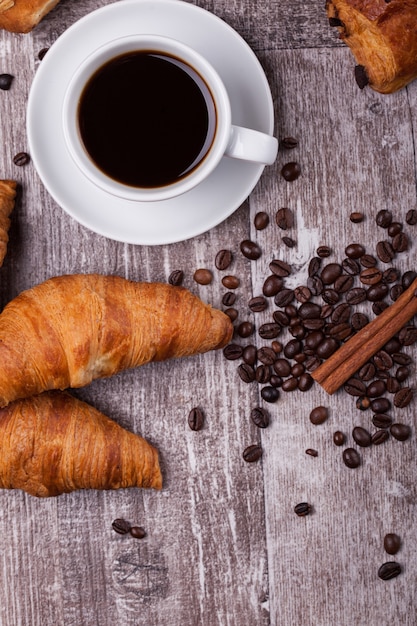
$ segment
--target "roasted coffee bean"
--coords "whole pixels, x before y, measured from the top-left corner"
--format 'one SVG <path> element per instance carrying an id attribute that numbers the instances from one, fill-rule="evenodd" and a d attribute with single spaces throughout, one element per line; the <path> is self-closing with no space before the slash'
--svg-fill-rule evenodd
<path id="1" fill-rule="evenodd" d="M 361 396 L 357 398 L 356 403 L 356 408 L 359 410 L 363 411 L 369 409 L 371 405 L 371 400 L 366 396 Z"/>
<path id="2" fill-rule="evenodd" d="M 360 64 L 356 64 L 354 68 L 354 75 L 356 83 L 361 90 L 365 88 L 368 84 L 369 83 L 369 79 L 366 70 L 364 66 Z"/>
<path id="3" fill-rule="evenodd" d="M 255 329 L 254 324 L 248 321 L 244 321 L 239 324 L 237 328 L 237 333 L 240 337 L 245 338 L 246 338 L 252 335 Z"/>
<path id="4" fill-rule="evenodd" d="M 305 346 L 314 350 L 321 344 L 325 337 L 323 333 L 319 330 L 318 330 L 310 333 L 309 333 L 305 339 Z"/>
<path id="5" fill-rule="evenodd" d="M 275 387 L 269 386 L 267 386 L 262 388 L 261 392 L 261 396 L 263 400 L 269 403 L 276 403 L 279 398 L 279 390 Z"/>
<path id="6" fill-rule="evenodd" d="M 228 292 L 224 294 L 222 298 L 222 304 L 225 306 L 229 307 L 233 305 L 235 303 L 236 299 L 236 294 L 232 292 Z"/>
<path id="7" fill-rule="evenodd" d="M 294 289 L 294 293 L 296 300 L 302 304 L 307 302 L 311 299 L 312 295 L 311 291 L 307 286 L 301 285 L 302 286 L 298 286 Z"/>
<path id="8" fill-rule="evenodd" d="M 400 408 L 404 408 L 408 406 L 413 398 L 413 390 L 409 387 L 403 387 L 396 392 L 394 396 L 393 402 L 396 407 Z"/>
<path id="9" fill-rule="evenodd" d="M 354 259 L 358 259 L 365 254 L 365 247 L 358 243 L 352 243 L 345 248 L 345 253 L 348 258 Z"/>
<path id="10" fill-rule="evenodd" d="M 290 136 L 282 139 L 281 138 L 280 144 L 280 148 L 285 149 L 293 149 L 297 147 L 298 145 L 298 140 L 295 138 Z"/>
<path id="11" fill-rule="evenodd" d="M 133 538 L 142 539 L 146 536 L 146 532 L 144 528 L 142 527 L 136 526 L 132 526 L 130 529 L 130 534 Z"/>
<path id="12" fill-rule="evenodd" d="M 411 210 L 407 211 L 405 220 L 408 225 L 416 225 L 417 223 L 417 210 L 413 209 L 409 209 Z"/>
<path id="13" fill-rule="evenodd" d="M 374 364 L 370 362 L 368 362 L 363 365 L 358 372 L 358 376 L 362 381 L 367 382 L 373 379 L 375 375 L 376 369 Z"/>
<path id="14" fill-rule="evenodd" d="M 395 268 L 391 267 L 392 268 L 387 268 L 382 274 L 382 281 L 388 284 L 394 283 L 396 281 L 400 278 L 400 271 Z"/>
<path id="15" fill-rule="evenodd" d="M 194 273 L 193 278 L 195 282 L 201 285 L 207 285 L 211 283 L 213 279 L 213 275 L 211 271 L 209 269 L 203 268 L 199 268 L 201 269 L 197 269 Z"/>
<path id="16" fill-rule="evenodd" d="M 273 365 L 277 357 L 275 352 L 273 349 L 266 346 L 262 346 L 264 347 L 259 348 L 257 352 L 257 357 L 260 362 L 265 364 L 268 365 Z"/>
<path id="17" fill-rule="evenodd" d="M 321 317 L 322 319 L 326 319 L 330 317 L 333 314 L 334 308 L 332 305 L 327 304 L 323 304 L 321 308 Z"/>
<path id="18" fill-rule="evenodd" d="M 230 319 L 233 323 L 237 319 L 239 314 L 238 313 L 237 309 L 231 307 L 231 308 L 226 309 L 224 312 Z"/>
<path id="19" fill-rule="evenodd" d="M 325 339 L 321 342 L 317 348 L 316 353 L 319 358 L 326 359 L 330 357 L 339 347 L 339 342 L 335 339 L 330 337 Z"/>
<path id="20" fill-rule="evenodd" d="M 404 252 L 408 250 L 409 246 L 409 239 L 406 233 L 402 232 L 400 232 L 393 237 L 392 244 L 393 250 L 398 253 Z"/>
<path id="21" fill-rule="evenodd" d="M 255 380 L 260 384 L 265 384 L 269 382 L 270 380 L 271 374 L 271 370 L 269 365 L 260 364 L 256 369 L 255 372 Z"/>
<path id="22" fill-rule="evenodd" d="M 325 325 L 325 320 L 321 319 L 314 318 L 312 319 L 307 319 L 302 321 L 302 324 L 305 329 L 315 331 L 313 330 L 318 330 L 322 329 Z"/>
<path id="23" fill-rule="evenodd" d="M 254 367 L 246 363 L 242 363 L 244 364 L 239 365 L 237 370 L 238 374 L 242 381 L 246 383 L 250 383 L 254 381 L 255 379 L 255 372 Z"/>
<path id="24" fill-rule="evenodd" d="M 376 301 L 378 302 L 373 302 L 372 306 L 372 310 L 375 315 L 379 315 L 385 310 L 389 307 L 388 303 L 384 301 Z"/>
<path id="25" fill-rule="evenodd" d="M 302 303 L 298 310 L 299 317 L 303 320 L 315 318 L 319 318 L 321 314 L 321 308 L 318 304 L 311 302 Z"/>
<path id="26" fill-rule="evenodd" d="M 314 257 L 310 260 L 308 268 L 308 276 L 310 277 L 316 275 L 319 271 L 320 270 L 322 261 L 319 257 Z"/>
<path id="27" fill-rule="evenodd" d="M 274 387 L 281 387 L 283 383 L 283 379 L 280 377 L 274 374 L 272 374 L 270 380 L 270 385 Z"/>
<path id="28" fill-rule="evenodd" d="M 227 275 L 223 277 L 221 283 L 222 281 L 223 286 L 228 289 L 237 289 L 240 285 L 240 280 L 238 277 L 231 275 Z"/>
<path id="29" fill-rule="evenodd" d="M 322 281 L 319 276 L 310 276 L 307 281 L 307 285 L 310 290 L 312 294 L 316 296 L 321 295 L 324 289 L 324 285 Z"/>
<path id="30" fill-rule="evenodd" d="M 273 312 L 273 318 L 275 322 L 280 324 L 282 326 L 288 326 L 290 322 L 290 320 L 288 316 L 284 311 L 280 310 L 277 310 Z"/>
<path id="31" fill-rule="evenodd" d="M 294 506 L 294 512 L 295 512 L 297 516 L 306 516 L 312 512 L 312 507 L 309 503 L 305 502 L 302 502 Z"/>
<path id="32" fill-rule="evenodd" d="M 271 347 L 274 351 L 277 354 L 281 353 L 283 349 L 283 344 L 280 342 L 276 340 L 275 340 L 271 342 Z"/>
<path id="33" fill-rule="evenodd" d="M 350 275 L 354 276 L 359 274 L 361 270 L 360 264 L 359 264 L 357 260 L 348 257 L 342 261 L 342 267 L 345 272 Z"/>
<path id="34" fill-rule="evenodd" d="M 345 323 L 349 321 L 352 311 L 352 307 L 347 303 L 340 303 L 333 311 L 331 317 L 332 323 Z"/>
<path id="35" fill-rule="evenodd" d="M 233 255 L 231 251 L 227 249 L 223 249 L 218 252 L 215 258 L 215 265 L 218 270 L 223 271 L 227 269 L 231 264 L 233 259 Z"/>
<path id="36" fill-rule="evenodd" d="M 417 328 L 411 325 L 407 325 L 401 329 L 398 335 L 400 341 L 403 346 L 407 346 L 411 345 L 417 341 Z"/>
<path id="37" fill-rule="evenodd" d="M 360 259 L 359 261 L 362 266 L 367 269 L 368 269 L 372 268 L 376 266 L 378 262 L 376 258 L 373 256 L 368 254 L 364 254 Z"/>
<path id="38" fill-rule="evenodd" d="M 368 301 L 373 302 L 381 301 L 387 296 L 389 289 L 387 285 L 383 283 L 380 283 L 373 285 L 367 289 L 366 293 L 366 297 Z"/>
<path id="39" fill-rule="evenodd" d="M 407 289 L 417 277 L 417 272 L 413 270 L 411 270 L 404 272 L 401 279 L 401 283 L 404 289 Z"/>
<path id="40" fill-rule="evenodd" d="M 340 299 L 340 295 L 336 290 L 336 289 L 331 288 L 327 288 L 322 292 L 321 296 L 324 302 L 331 305 L 335 305 Z"/>
<path id="41" fill-rule="evenodd" d="M 191 430 L 198 431 L 202 429 L 204 425 L 204 414 L 202 410 L 198 407 L 193 407 L 189 413 L 188 418 L 188 424 Z"/>
<path id="42" fill-rule="evenodd" d="M 401 349 L 401 344 L 398 338 L 396 337 L 392 337 L 391 339 L 387 341 L 383 348 L 384 351 L 389 353 L 390 354 L 397 352 Z"/>
<path id="43" fill-rule="evenodd" d="M 279 259 L 275 259 L 270 262 L 269 267 L 270 271 L 274 274 L 281 277 L 286 277 L 290 275 L 291 271 L 291 266 L 285 262 Z"/>
<path id="44" fill-rule="evenodd" d="M 386 382 L 386 386 L 387 392 L 391 394 L 395 394 L 401 387 L 401 385 L 399 381 L 394 377 L 391 376 L 387 378 Z"/>
<path id="45" fill-rule="evenodd" d="M 291 289 L 287 288 L 283 288 L 275 295 L 274 299 L 275 305 L 281 307 L 285 307 L 292 302 L 293 302 L 294 298 L 294 291 Z"/>
<path id="46" fill-rule="evenodd" d="M 392 301 L 396 301 L 400 296 L 403 293 L 404 289 L 402 285 L 398 284 L 396 284 L 390 289 L 389 294 Z"/>
<path id="47" fill-rule="evenodd" d="M 320 425 L 322 424 L 328 419 L 329 415 L 329 411 L 327 407 L 323 406 L 317 406 L 311 410 L 309 417 L 311 423 L 315 425 Z"/>
<path id="48" fill-rule="evenodd" d="M 322 245 L 317 248 L 316 253 L 317 254 L 319 258 L 328 258 L 331 254 L 332 251 L 330 247 L 326 245 Z"/>
<path id="49" fill-rule="evenodd" d="M 341 274 L 334 282 L 334 287 L 338 293 L 345 293 L 350 290 L 353 286 L 354 282 L 354 278 L 350 275 Z"/>
<path id="50" fill-rule="evenodd" d="M 352 327 L 347 323 L 339 323 L 333 325 L 329 330 L 328 335 L 338 340 L 343 341 L 347 339 L 351 335 L 353 331 Z"/>
<path id="51" fill-rule="evenodd" d="M 250 365 L 254 365 L 256 363 L 257 359 L 257 349 L 255 345 L 250 344 L 243 349 L 242 356 L 244 362 Z"/>
<path id="52" fill-rule="evenodd" d="M 386 263 L 391 262 L 395 255 L 395 252 L 390 241 L 384 240 L 377 243 L 376 249 L 377 255 L 381 262 Z"/>
<path id="53" fill-rule="evenodd" d="M 296 323 L 298 324 L 291 325 L 289 331 L 292 336 L 297 339 L 302 339 L 304 338 L 307 331 L 301 323 Z"/>
<path id="54" fill-rule="evenodd" d="M 299 376 L 298 383 L 298 389 L 302 392 L 304 392 L 308 391 L 312 387 L 314 383 L 314 379 L 312 377 L 308 372 L 304 372 Z"/>
<path id="55" fill-rule="evenodd" d="M 270 416 L 268 412 L 265 408 L 259 407 L 255 407 L 251 412 L 250 416 L 253 423 L 258 427 L 263 429 L 269 426 L 270 420 Z"/>
<path id="56" fill-rule="evenodd" d="M 402 223 L 393 221 L 389 226 L 387 231 L 389 236 L 393 238 L 397 235 L 402 232 L 403 227 Z"/>
<path id="57" fill-rule="evenodd" d="M 380 429 L 384 429 L 389 428 L 392 422 L 392 418 L 389 415 L 385 414 L 379 413 L 374 415 L 373 414 L 372 421 L 374 425 L 375 426 Z"/>
<path id="58" fill-rule="evenodd" d="M 366 285 L 374 285 L 382 281 L 382 273 L 379 269 L 374 267 L 369 267 L 371 268 L 366 268 L 361 272 L 359 277 L 361 282 Z"/>
<path id="59" fill-rule="evenodd" d="M 373 358 L 373 362 L 378 370 L 387 371 L 392 367 L 393 363 L 392 358 L 390 354 L 384 350 L 379 350 L 381 351 L 376 352 Z"/>
<path id="60" fill-rule="evenodd" d="M 411 432 L 411 428 L 408 425 L 400 423 L 395 423 L 391 425 L 390 429 L 390 433 L 393 437 L 399 441 L 403 441 L 407 440 L 410 436 Z"/>
<path id="61" fill-rule="evenodd" d="M 296 339 L 291 339 L 293 340 L 288 341 L 284 348 L 284 353 L 285 357 L 290 358 L 292 358 L 302 350 L 302 343 L 301 341 Z"/>
<path id="62" fill-rule="evenodd" d="M 354 438 L 355 443 L 361 447 L 369 447 L 371 444 L 371 434 L 363 427 L 358 426 L 353 429 L 352 434 L 353 440 Z"/>
<path id="63" fill-rule="evenodd" d="M 397 381 L 399 382 L 403 382 L 408 378 L 410 374 L 410 370 L 408 366 L 400 366 L 396 371 L 395 376 Z"/>
<path id="64" fill-rule="evenodd" d="M 259 336 L 264 339 L 271 339 L 275 338 L 279 335 L 281 331 L 281 327 L 279 324 L 271 322 L 272 323 L 266 323 L 260 326 L 258 332 Z"/>
<path id="65" fill-rule="evenodd" d="M 318 357 L 313 355 L 308 357 L 305 363 L 306 370 L 312 372 L 320 366 L 321 362 L 320 358 Z"/>
<path id="66" fill-rule="evenodd" d="M 294 318 L 297 318 L 298 320 L 298 311 L 296 306 L 292 304 L 288 304 L 285 308 L 285 312 L 288 316 L 290 318 L 290 322 L 291 324 L 294 320 Z"/>
<path id="67" fill-rule="evenodd" d="M 246 462 L 250 463 L 258 461 L 262 456 L 263 451 L 261 446 L 256 444 L 247 447 L 243 452 L 243 458 Z"/>
<path id="68" fill-rule="evenodd" d="M 389 437 L 389 434 L 387 430 L 383 429 L 384 430 L 379 430 L 377 431 L 372 435 L 371 442 L 374 445 L 380 445 L 387 441 Z"/>
<path id="69" fill-rule="evenodd" d="M 287 208 L 280 208 L 276 214 L 276 222 L 279 228 L 283 230 L 288 230 L 294 226 L 294 218 L 293 214 L 291 210 Z"/>
<path id="70" fill-rule="evenodd" d="M 298 387 L 298 380 L 296 377 L 292 376 L 283 381 L 282 385 L 282 389 L 287 392 L 295 391 Z"/>
<path id="71" fill-rule="evenodd" d="M 228 360 L 237 360 L 241 358 L 243 354 L 243 350 L 242 346 L 238 345 L 239 344 L 230 343 L 223 349 L 223 353 L 224 357 Z"/>
<path id="72" fill-rule="evenodd" d="M 283 286 L 283 280 L 281 277 L 274 274 L 272 274 L 266 278 L 263 284 L 262 291 L 265 297 L 273 297 L 277 295 Z"/>
<path id="73" fill-rule="evenodd" d="M 248 303 L 248 305 L 249 309 L 253 312 L 261 312 L 265 310 L 268 306 L 268 302 L 264 296 L 258 296 L 251 298 Z"/>
<path id="74" fill-rule="evenodd" d="M 10 89 L 14 77 L 12 75 L 5 73 L 1 74 L 0 75 L 0 89 L 6 91 Z"/>
<path id="75" fill-rule="evenodd" d="M 355 211 L 350 214 L 349 218 L 352 223 L 361 223 L 364 219 L 364 214 L 360 212 Z"/>
<path id="76" fill-rule="evenodd" d="M 353 448 L 349 447 L 344 450 L 342 454 L 342 458 L 345 465 L 349 468 L 353 469 L 359 467 L 360 463 L 360 456 L 357 451 Z"/>
<path id="77" fill-rule="evenodd" d="M 387 413 L 391 408 L 391 403 L 389 399 L 382 397 L 384 398 L 377 398 L 371 401 L 371 407 L 372 411 L 376 414 L 381 413 Z"/>
<path id="78" fill-rule="evenodd" d="M 313 457 L 317 457 L 318 455 L 318 451 L 314 449 L 309 448 L 305 450 L 305 452 L 306 454 Z"/>
<path id="79" fill-rule="evenodd" d="M 366 395 L 370 398 L 376 398 L 383 395 L 386 391 L 386 384 L 384 380 L 378 379 L 369 384 L 367 388 L 366 389 Z"/>
<path id="80" fill-rule="evenodd" d="M 333 441 L 336 446 L 342 446 L 345 442 L 345 434 L 340 431 L 335 431 L 333 435 Z"/>
<path id="81" fill-rule="evenodd" d="M 291 366 L 288 360 L 287 360 L 283 358 L 278 358 L 273 364 L 273 368 L 276 374 L 281 377 L 286 377 L 290 375 L 291 373 Z"/>
<path id="82" fill-rule="evenodd" d="M 269 224 L 270 219 L 268 214 L 265 212 L 261 211 L 256 214 L 254 218 L 254 225 L 256 230 L 262 230 L 266 228 Z"/>
<path id="83" fill-rule="evenodd" d="M 384 210 L 379 210 L 376 216 L 376 221 L 377 225 L 383 228 L 388 228 L 392 222 L 392 215 L 391 211 L 382 209 Z"/>
<path id="84" fill-rule="evenodd" d="M 402 572 L 401 567 L 399 563 L 393 561 L 391 562 L 387 562 L 380 566 L 378 570 L 378 577 L 385 581 L 389 580 L 398 576 Z"/>
<path id="85" fill-rule="evenodd" d="M 366 300 L 367 294 L 365 289 L 360 287 L 355 287 L 357 288 L 352 288 L 346 295 L 346 301 L 347 303 L 352 305 L 356 305 Z"/>
<path id="86" fill-rule="evenodd" d="M 356 378 L 350 378 L 344 385 L 344 389 L 347 394 L 354 396 L 364 396 L 366 393 L 366 387 L 363 381 Z"/>
<path id="87" fill-rule="evenodd" d="M 124 535 L 125 534 L 129 533 L 131 526 L 131 524 L 127 521 L 121 518 L 116 518 L 112 523 L 112 528 L 116 533 Z"/>
<path id="88" fill-rule="evenodd" d="M 247 259 L 251 260 L 255 260 L 259 259 L 262 253 L 261 249 L 258 244 L 252 241 L 248 240 L 243 240 L 240 245 L 240 249 L 242 253 Z"/>
<path id="89" fill-rule="evenodd" d="M 181 270 L 173 270 L 169 276 L 168 280 L 169 284 L 173 285 L 174 286 L 178 286 L 182 285 L 184 277 L 184 272 Z"/>
<path id="90" fill-rule="evenodd" d="M 16 166 L 23 166 L 29 163 L 30 161 L 30 155 L 25 152 L 20 152 L 13 157 L 13 161 Z"/>
<path id="91" fill-rule="evenodd" d="M 411 356 L 405 353 L 401 352 L 396 352 L 391 355 L 394 362 L 400 365 L 409 365 L 413 362 Z"/>
<path id="92" fill-rule="evenodd" d="M 324 284 L 327 285 L 333 284 L 338 277 L 342 274 L 342 266 L 337 263 L 329 263 L 323 268 L 320 274 L 320 277 Z"/>
<path id="93" fill-rule="evenodd" d="M 389 533 L 384 536 L 383 542 L 384 548 L 387 553 L 391 555 L 395 555 L 399 550 L 401 546 L 401 540 L 399 536 L 395 533 Z"/>
<path id="94" fill-rule="evenodd" d="M 285 235 L 282 239 L 282 242 L 289 248 L 293 248 L 295 247 L 297 243 L 296 240 L 290 237 L 286 236 Z"/>
<path id="95" fill-rule="evenodd" d="M 281 174 L 284 179 L 289 182 L 293 182 L 300 176 L 301 172 L 301 168 L 298 162 L 289 162 L 284 165 L 281 170 Z"/>

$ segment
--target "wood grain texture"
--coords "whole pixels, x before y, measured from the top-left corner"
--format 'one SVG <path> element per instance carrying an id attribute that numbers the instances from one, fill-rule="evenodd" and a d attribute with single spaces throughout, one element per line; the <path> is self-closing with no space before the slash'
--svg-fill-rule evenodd
<path id="1" fill-rule="evenodd" d="M 202 356 L 145 366 L 73 392 L 126 427 L 144 436 L 160 450 L 165 482 L 163 491 L 78 492 L 42 502 L 19 492 L 0 492 L 0 626 L 223 626 L 260 625 L 355 626 L 388 624 L 415 625 L 417 545 L 414 519 L 416 502 L 415 405 L 394 411 L 397 419 L 413 426 L 412 438 L 404 444 L 393 440 L 362 451 L 362 466 L 356 470 L 345 468 L 331 435 L 341 429 L 352 445 L 351 429 L 357 425 L 370 426 L 370 413 L 357 411 L 354 399 L 340 391 L 331 398 L 317 385 L 308 392 L 283 393 L 275 405 L 263 403 L 258 385 L 242 383 L 236 372 L 236 362 L 226 362 L 220 352 Z M 143 247 L 114 242 L 83 228 L 59 208 L 42 186 L 32 164 L 20 169 L 13 164 L 13 154 L 26 149 L 25 110 L 30 85 L 39 63 L 38 54 L 79 18 L 107 2 L 103 0 L 63 0 L 30 35 L 20 36 L 0 31 L 0 71 L 15 75 L 12 90 L 0 93 L 0 177 L 17 179 L 21 188 L 12 220 L 8 253 L 1 271 L 0 307 L 22 290 L 49 277 L 69 272 L 107 272 L 138 280 L 166 280 L 173 269 L 184 269 L 186 286 L 215 306 L 222 307 L 222 273 L 214 269 L 215 252 L 230 247 L 235 257 L 229 272 L 241 277 L 236 306 L 241 320 L 250 319 L 259 326 L 272 312 L 253 315 L 246 306 L 250 296 L 260 294 L 270 260 L 277 257 L 291 262 L 296 270 L 288 281 L 293 287 L 306 281 L 308 261 L 321 243 L 333 249 L 331 260 L 341 260 L 347 243 L 361 240 L 372 253 L 382 232 L 373 223 L 377 210 L 388 207 L 402 222 L 408 209 L 417 208 L 416 180 L 417 84 L 389 97 L 357 88 L 353 76 L 354 59 L 327 24 L 322 1 L 244 0 L 202 0 L 196 3 L 226 20 L 252 45 L 266 72 L 274 98 L 277 137 L 297 136 L 300 145 L 291 152 L 280 151 L 275 165 L 267 168 L 248 202 L 216 229 L 187 241 L 167 246 Z M 384 582 L 377 577 L 378 566 L 391 558 L 383 551 L 383 535 L 395 531 L 403 540 L 397 558 L 404 570 L 398 578 Z M 297 240 L 297 247 L 288 249 L 274 220 L 277 209 L 286 205 L 296 214 L 296 226 L 286 234 Z M 114 534 L 110 525 L 117 516 L 146 527 L 147 535 L 142 541 Z M 247 237 L 258 241 L 264 254 L 257 262 L 249 261 L 239 253 L 239 242 Z M 251 407 L 265 405 L 271 413 L 271 425 L 262 432 L 249 421 Z M 292 159 L 301 163 L 302 176 L 289 184 L 280 175 L 281 166 Z M 247 465 L 241 457 L 245 446 L 261 442 L 264 453 L 261 462 Z M 193 433 L 187 425 L 188 412 L 197 405 L 205 412 L 205 427 Z M 410 250 L 395 260 L 400 270 L 416 269 L 415 228 Z M 215 281 L 209 286 L 197 286 L 191 277 L 198 266 L 213 269 Z M 329 407 L 329 420 L 321 426 L 312 426 L 308 412 L 320 403 Z M 263 231 L 254 231 L 253 218 L 260 209 L 269 213 L 272 223 Z M 297 517 L 292 508 L 301 501 L 311 502 L 314 512 L 306 518 Z M 363 224 L 351 224 L 348 216 L 356 209 L 366 214 Z M 240 343 L 265 343 L 256 335 Z M 305 454 L 308 447 L 318 450 L 316 459 Z M 415 371 L 409 382 L 415 388 Z"/>

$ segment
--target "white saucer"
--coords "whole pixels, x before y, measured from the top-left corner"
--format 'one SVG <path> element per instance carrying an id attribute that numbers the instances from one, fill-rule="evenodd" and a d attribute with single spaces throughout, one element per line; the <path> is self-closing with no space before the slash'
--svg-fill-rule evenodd
<path id="1" fill-rule="evenodd" d="M 141 203 L 119 199 L 97 188 L 81 173 L 73 162 L 64 143 L 61 117 L 64 94 L 70 78 L 81 61 L 96 48 L 112 38 L 138 33 L 153 33 L 179 39 L 205 55 L 222 77 L 228 89 L 231 103 L 233 123 L 272 134 L 274 121 L 272 97 L 264 72 L 254 53 L 240 36 L 222 20 L 204 9 L 180 0 L 122 0 L 96 10 L 74 24 L 58 38 L 42 61 L 34 79 L 29 96 L 27 114 L 27 129 L 30 154 L 41 180 L 53 198 L 69 215 L 91 230 L 112 239 L 133 244 L 151 245 L 171 243 L 187 239 L 206 231 L 220 223 L 236 210 L 249 195 L 261 176 L 264 166 L 232 159 L 224 158 L 209 178 L 198 187 L 174 199 L 159 202 Z"/>

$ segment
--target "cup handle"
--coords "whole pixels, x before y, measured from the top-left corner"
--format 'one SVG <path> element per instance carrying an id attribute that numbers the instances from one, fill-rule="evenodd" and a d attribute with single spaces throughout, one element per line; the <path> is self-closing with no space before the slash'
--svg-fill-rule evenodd
<path id="1" fill-rule="evenodd" d="M 225 156 L 267 165 L 273 164 L 277 156 L 278 148 L 278 142 L 276 138 L 272 136 L 262 132 L 238 126 L 232 125 L 229 141 L 225 152 Z"/>

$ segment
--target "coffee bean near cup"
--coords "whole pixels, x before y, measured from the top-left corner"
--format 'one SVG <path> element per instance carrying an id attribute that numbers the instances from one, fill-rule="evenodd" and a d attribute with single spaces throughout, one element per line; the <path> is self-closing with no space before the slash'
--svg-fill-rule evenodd
<path id="1" fill-rule="evenodd" d="M 180 195 L 197 186 L 211 174 L 224 156 L 264 164 L 272 164 L 276 159 L 278 143 L 275 137 L 256 130 L 233 125 L 231 107 L 226 87 L 217 72 L 205 58 L 183 43 L 170 38 L 154 35 L 134 35 L 120 38 L 106 43 L 87 57 L 75 72 L 69 83 L 64 99 L 62 117 L 66 146 L 78 168 L 98 187 L 113 195 L 135 201 L 160 201 Z"/>

